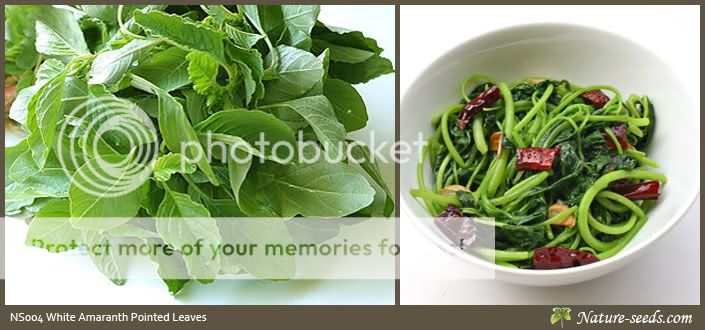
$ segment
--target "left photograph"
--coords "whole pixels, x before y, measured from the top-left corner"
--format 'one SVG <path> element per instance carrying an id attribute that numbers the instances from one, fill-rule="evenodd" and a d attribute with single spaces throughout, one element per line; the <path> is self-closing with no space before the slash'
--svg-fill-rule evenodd
<path id="1" fill-rule="evenodd" d="M 128 304 L 395 304 L 395 258 L 398 253 L 395 231 L 394 131 L 395 113 L 395 6 L 219 5 L 4 5 L 5 21 L 4 257 L 5 303 L 9 305 Z"/>

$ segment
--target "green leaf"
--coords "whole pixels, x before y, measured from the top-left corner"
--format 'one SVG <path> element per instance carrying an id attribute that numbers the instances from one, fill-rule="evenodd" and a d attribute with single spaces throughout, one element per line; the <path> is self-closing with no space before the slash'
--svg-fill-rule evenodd
<path id="1" fill-rule="evenodd" d="M 159 128 L 164 142 L 172 152 L 180 153 L 190 159 L 195 160 L 198 168 L 204 172 L 214 185 L 219 185 L 218 180 L 209 164 L 199 140 L 198 136 L 188 120 L 181 104 L 166 92 L 153 85 L 140 77 L 133 76 L 132 84 L 141 89 L 150 91 L 158 96 L 159 103 L 158 116 Z M 185 143 L 189 143 L 188 147 L 183 148 Z"/>
<path id="2" fill-rule="evenodd" d="M 264 74 L 263 62 L 260 54 L 257 50 L 253 49 L 248 50 L 237 47 L 231 47 L 229 50 L 229 54 L 238 66 L 243 76 L 245 95 L 245 100 L 246 104 L 250 104 L 252 99 L 257 100 L 261 99 L 264 95 L 264 86 L 262 82 Z"/>
<path id="3" fill-rule="evenodd" d="M 89 84 L 104 84 L 109 86 L 115 84 L 121 80 L 126 72 L 130 69 L 133 63 L 145 52 L 151 47 L 158 43 L 158 40 L 133 40 L 125 45 L 117 49 L 103 52 L 97 55 L 93 62 L 90 70 L 87 75 Z"/>
<path id="4" fill-rule="evenodd" d="M 355 144 L 350 150 L 351 162 L 356 163 L 374 183 L 373 186 L 376 191 L 376 196 L 375 200 L 381 200 L 380 206 L 382 206 L 381 210 L 369 210 L 370 212 L 369 216 L 387 216 L 393 215 L 395 203 L 395 195 L 389 190 L 388 186 L 383 177 L 377 163 L 375 162 L 374 157 L 366 146 L 358 144 Z"/>
<path id="5" fill-rule="evenodd" d="M 353 213 L 367 206 L 373 201 L 375 192 L 362 175 L 346 164 L 332 164 L 324 161 L 320 161 L 312 164 L 291 164 L 283 165 L 271 162 L 253 164 L 249 174 L 241 187 L 241 201 L 242 211 L 251 216 L 269 216 L 273 213 L 282 217 L 291 217 L 297 215 L 316 217 L 342 217 Z"/>
<path id="6" fill-rule="evenodd" d="M 158 181 L 168 181 L 174 173 L 191 174 L 196 170 L 196 166 L 188 161 L 184 156 L 178 153 L 171 153 L 160 157 L 154 161 L 153 172 L 154 179 Z"/>
<path id="7" fill-rule="evenodd" d="M 64 71 L 65 67 L 59 60 L 53 59 L 48 59 L 39 66 L 35 79 L 35 83 L 31 86 L 20 90 L 12 104 L 10 111 L 10 118 L 25 126 L 26 124 L 29 104 L 36 93 L 44 84 Z"/>
<path id="8" fill-rule="evenodd" d="M 346 81 L 352 84 L 363 83 L 368 81 L 381 75 L 394 72 L 391 61 L 380 56 L 382 49 L 377 44 L 375 40 L 364 36 L 361 32 L 347 30 L 335 27 L 327 26 L 322 23 L 318 22 L 315 26 L 312 32 L 313 42 L 312 52 L 318 54 L 322 52 L 326 49 L 330 49 L 331 55 L 331 62 L 329 72 L 331 77 Z"/>
<path id="9" fill-rule="evenodd" d="M 224 5 L 201 5 L 200 8 L 210 16 L 214 23 L 219 25 L 224 23 L 227 19 L 233 17 L 234 14 L 227 9 Z"/>
<path id="10" fill-rule="evenodd" d="M 219 63 L 207 53 L 195 51 L 191 51 L 186 57 L 189 62 L 188 69 L 189 78 L 193 83 L 193 89 L 198 93 L 202 95 L 213 95 L 218 96 L 224 93 L 226 90 L 225 86 L 221 86 L 217 81 L 219 67 Z"/>
<path id="11" fill-rule="evenodd" d="M 170 254 L 162 249 L 158 249 L 156 253 L 150 253 L 150 259 L 155 262 L 158 266 L 157 272 L 167 286 L 169 291 L 173 295 L 179 293 L 190 280 L 187 268 L 182 255 L 179 251 L 168 250 Z M 145 239 L 145 243 L 152 246 L 164 244 L 160 240 L 154 239 Z"/>
<path id="12" fill-rule="evenodd" d="M 117 164 L 125 159 L 119 156 L 103 156 L 103 160 L 93 159 L 87 162 L 77 170 L 73 177 L 69 192 L 71 223 L 75 228 L 90 230 L 107 230 L 126 223 L 132 217 L 136 216 L 141 205 L 141 201 L 147 186 L 136 181 L 131 177 L 130 170 L 136 170 Z M 146 174 L 149 172 L 145 169 L 141 172 Z"/>
<path id="13" fill-rule="evenodd" d="M 271 40 L 279 40 L 283 31 L 283 19 L 281 9 L 277 6 L 240 5 L 237 5 L 238 11 L 243 14 L 254 28 L 262 35 L 269 51 L 270 62 L 268 68 L 264 70 L 264 77 L 268 80 L 273 78 L 276 69 L 279 65 L 279 60 L 278 51 Z"/>
<path id="14" fill-rule="evenodd" d="M 230 38 L 236 45 L 246 49 L 252 48 L 258 41 L 264 38 L 263 35 L 246 32 L 227 24 L 224 26 L 224 30 Z"/>
<path id="15" fill-rule="evenodd" d="M 80 9 L 89 16 L 93 17 L 105 22 L 112 23 L 117 23 L 117 13 L 118 5 L 79 5 Z"/>
<path id="16" fill-rule="evenodd" d="M 39 168 L 43 167 L 55 141 L 59 119 L 62 114 L 60 112 L 63 93 L 65 75 L 63 73 L 56 76 L 43 85 L 32 98 L 28 105 L 28 109 L 27 126 L 30 131 L 29 140 L 32 150 L 32 155 Z"/>
<path id="17" fill-rule="evenodd" d="M 5 164 L 6 168 L 5 179 L 5 204 L 16 207 L 23 207 L 32 204 L 35 199 L 44 197 L 61 198 L 68 196 L 69 183 L 69 179 L 57 160 L 51 157 L 47 161 L 47 163 L 43 169 L 39 168 L 34 161 L 30 145 L 28 141 L 30 139 L 25 139 L 15 146 L 6 149 Z"/>
<path id="18" fill-rule="evenodd" d="M 324 40 L 320 40 L 316 39 L 318 40 L 314 40 L 314 48 L 319 49 L 330 49 L 330 57 L 332 61 L 348 63 L 353 64 L 360 63 L 365 61 L 376 55 L 376 53 L 371 51 L 359 49 L 351 47 L 341 46 L 333 44 Z"/>
<path id="19" fill-rule="evenodd" d="M 162 11 L 166 9 L 169 5 L 125 5 L 122 18 L 124 23 L 124 27 L 131 32 L 136 34 L 140 34 L 142 30 L 140 26 L 136 23 L 133 14 L 137 11 L 144 13 L 148 13 L 154 11 Z M 123 34 L 119 33 L 115 33 L 112 37 L 109 43 L 118 42 L 123 39 Z"/>
<path id="20" fill-rule="evenodd" d="M 135 74 L 149 81 L 159 88 L 167 92 L 170 92 L 187 85 L 191 82 L 189 79 L 187 70 L 188 64 L 186 56 L 189 52 L 177 47 L 172 47 L 154 54 L 151 58 L 139 64 L 134 70 Z"/>
<path id="21" fill-rule="evenodd" d="M 379 54 L 384 50 L 379 47 L 374 39 L 364 36 L 364 34 L 358 31 L 353 31 L 337 27 L 329 26 L 317 21 L 311 33 L 314 39 L 314 46 L 312 52 L 317 54 L 323 51 L 324 48 L 316 47 L 316 41 L 325 41 L 327 45 L 334 45 L 366 51 L 376 54 Z"/>
<path id="22" fill-rule="evenodd" d="M 193 125 L 195 125 L 206 119 L 208 115 L 209 115 L 205 97 L 197 93 L 191 89 L 186 89 L 181 91 L 186 99 L 185 108 L 188 118 Z"/>
<path id="23" fill-rule="evenodd" d="M 293 243 L 283 219 L 270 219 L 223 218 L 216 220 L 223 238 L 223 243 L 237 245 L 256 244 L 261 247 L 265 244 L 280 244 L 285 247 Z M 252 250 L 252 254 L 241 255 L 235 254 L 222 256 L 224 269 L 237 269 L 241 267 L 254 276 L 261 279 L 276 280 L 289 279 L 295 276 L 296 270 L 295 257 L 287 255 L 265 255 L 264 249 L 258 248 Z"/>
<path id="24" fill-rule="evenodd" d="M 88 253 L 95 266 L 116 285 L 124 285 L 126 282 L 126 278 L 124 272 L 118 259 L 117 249 L 106 249 L 106 243 L 109 243 L 110 237 L 109 235 L 95 231 L 83 230 L 81 233 L 83 243 L 88 246 Z"/>
<path id="25" fill-rule="evenodd" d="M 48 55 L 63 56 L 75 56 L 89 53 L 83 34 L 73 13 L 66 10 L 48 6 L 36 13 L 36 36 L 35 46 L 38 52 Z"/>
<path id="26" fill-rule="evenodd" d="M 344 144 L 346 132 L 344 127 L 336 118 L 333 107 L 325 96 L 312 96 L 266 106 L 277 108 L 284 107 L 292 110 L 302 117 L 312 128 L 321 144 L 331 157 L 331 159 L 337 159 L 338 156 L 344 157 Z"/>
<path id="27" fill-rule="evenodd" d="M 269 104 L 293 99 L 301 96 L 308 91 L 323 78 L 324 72 L 323 65 L 320 59 L 308 52 L 293 47 L 285 46 L 278 46 L 279 64 L 276 70 L 277 78 L 265 83 L 265 94 L 264 103 Z"/>
<path id="28" fill-rule="evenodd" d="M 363 83 L 367 82 L 375 78 L 388 73 L 393 73 L 394 71 L 391 61 L 385 58 L 378 56 L 374 56 L 363 62 L 355 64 L 351 64 L 342 62 L 332 62 L 330 66 L 329 73 L 331 77 L 346 81 L 352 84 Z"/>
<path id="29" fill-rule="evenodd" d="M 561 318 L 562 317 L 558 314 L 552 314 L 551 318 L 550 319 L 551 324 L 556 324 Z"/>
<path id="30" fill-rule="evenodd" d="M 281 5 L 283 23 L 286 27 L 286 31 L 287 37 L 285 41 L 288 44 L 297 48 L 308 50 L 311 46 L 311 39 L 310 34 L 316 22 L 320 9 L 318 5 Z"/>
<path id="31" fill-rule="evenodd" d="M 204 25 L 173 14 L 170 15 L 159 11 L 153 11 L 146 13 L 137 10 L 134 15 L 135 22 L 155 35 L 163 37 L 168 41 L 178 46 L 184 47 L 189 50 L 199 50 L 210 54 L 219 60 L 224 61 L 224 52 L 223 41 L 226 36 L 223 32 L 214 30 Z"/>
<path id="32" fill-rule="evenodd" d="M 69 184 L 69 180 L 66 176 L 65 172 L 61 169 L 55 168 L 46 168 L 48 169 L 38 170 L 20 180 L 11 183 L 5 187 L 5 191 L 8 196 L 5 200 L 20 199 L 32 199 L 42 197 L 51 197 L 58 198 L 67 197 Z"/>
<path id="33" fill-rule="evenodd" d="M 242 184 L 246 178 L 249 170 L 252 164 L 252 158 L 250 157 L 247 161 L 243 161 L 244 157 L 239 157 L 239 160 L 228 157 L 227 161 L 228 167 L 229 180 L 230 184 L 235 200 L 239 203 L 240 188 Z"/>
<path id="34" fill-rule="evenodd" d="M 340 123 L 344 125 L 346 131 L 350 132 L 364 128 L 367 124 L 368 118 L 366 107 L 362 98 L 358 93 L 355 88 L 345 81 L 331 78 L 325 81 L 323 89 L 323 93 L 331 103 L 335 111 L 335 115 Z"/>
<path id="35" fill-rule="evenodd" d="M 192 253 L 183 255 L 190 275 L 204 283 L 210 282 L 217 276 L 219 268 L 219 256 L 212 257 L 212 247 L 217 246 L 221 243 L 221 239 L 216 222 L 210 215 L 207 209 L 201 204 L 195 202 L 187 195 L 166 189 L 164 199 L 158 209 L 157 217 L 168 218 L 157 221 L 157 231 L 166 243 L 180 250 L 185 246 L 193 247 L 200 241 L 203 245 L 201 253 L 196 253 L 195 248 Z"/>
<path id="36" fill-rule="evenodd" d="M 35 48 L 35 13 L 41 10 L 42 6 L 30 6 L 26 5 L 18 6 L 4 6 L 5 12 L 5 75 L 18 75 L 24 72 L 31 72 L 37 61 L 37 52 Z M 18 91 L 22 90 L 18 87 Z"/>
<path id="37" fill-rule="evenodd" d="M 195 129 L 202 133 L 217 133 L 231 135 L 241 138 L 251 146 L 257 146 L 256 142 L 262 137 L 264 141 L 268 142 L 263 148 L 265 157 L 275 156 L 282 160 L 286 159 L 291 155 L 288 149 L 284 148 L 276 148 L 276 154 L 273 153 L 273 144 L 282 143 L 295 147 L 296 143 L 292 130 L 283 122 L 272 115 L 261 111 L 249 110 L 224 110 L 216 113 L 197 125 Z"/>
<path id="38" fill-rule="evenodd" d="M 153 180 L 150 180 L 148 186 L 147 191 L 143 197 L 141 203 L 142 208 L 146 211 L 147 214 L 151 216 L 155 216 L 157 212 L 159 206 L 163 200 L 164 196 L 164 190 L 160 187 L 159 183 Z"/>
<path id="39" fill-rule="evenodd" d="M 83 31 L 89 51 L 92 53 L 96 53 L 105 48 L 110 40 L 110 35 L 113 31 L 106 23 L 96 18 L 84 16 L 79 21 L 79 26 Z"/>
<path id="40" fill-rule="evenodd" d="M 106 148 L 99 153 L 118 153 L 125 154 L 130 153 L 134 143 L 145 144 L 156 142 L 157 138 L 156 130 L 149 121 L 135 105 L 127 100 L 116 97 L 103 84 L 88 86 L 86 96 L 85 107 L 82 112 L 76 115 L 80 116 L 80 121 L 83 125 L 82 129 L 86 134 L 84 139 L 102 143 Z M 101 131 L 109 127 L 115 127 L 117 121 L 129 122 L 130 128 L 137 135 L 131 136 L 118 129 Z M 73 111 L 73 108 L 67 108 L 66 111 Z M 85 150 L 90 154 L 94 150 Z M 128 108 L 131 111 L 123 111 Z M 90 122 L 93 126 L 87 126 Z M 87 142 L 89 146 L 93 142 Z M 87 87 L 85 85 L 78 88 Z M 77 106 L 81 104 L 73 104 Z"/>
<path id="41" fill-rule="evenodd" d="M 73 111 L 89 101 L 92 95 L 90 93 L 89 86 L 85 79 L 80 78 L 73 76 L 67 76 L 64 83 L 63 93 L 61 103 L 61 113 L 65 114 L 69 114 Z"/>
<path id="42" fill-rule="evenodd" d="M 316 57 L 322 62 L 324 71 L 324 75 L 321 81 L 317 82 L 305 95 L 306 96 L 324 95 L 324 85 L 327 80 L 329 80 L 328 73 L 329 64 L 330 60 L 330 53 L 327 49 L 320 54 Z"/>
<path id="43" fill-rule="evenodd" d="M 50 201 L 40 209 L 36 216 L 30 224 L 27 235 L 26 244 L 30 246 L 36 246 L 41 247 L 50 252 L 65 252 L 78 246 L 81 241 L 81 235 L 80 231 L 73 228 L 70 223 L 69 202 L 67 199 L 55 199 Z"/>
<path id="44" fill-rule="evenodd" d="M 283 14 L 280 6 L 254 5 L 238 5 L 239 11 L 245 14 L 245 15 L 250 22 L 261 34 L 274 40 L 278 40 L 283 29 Z"/>
<path id="45" fill-rule="evenodd" d="M 29 158 L 32 162 L 29 146 L 27 139 L 23 139 L 18 143 L 16 145 L 7 147 L 5 148 L 4 163 L 5 168 L 6 168 L 4 176 L 4 182 L 6 190 L 8 186 L 14 184 L 16 179 L 13 178 L 11 169 L 15 162 L 21 157 Z M 6 194 L 6 202 L 8 197 L 13 197 L 11 196 L 7 196 L 7 191 Z"/>

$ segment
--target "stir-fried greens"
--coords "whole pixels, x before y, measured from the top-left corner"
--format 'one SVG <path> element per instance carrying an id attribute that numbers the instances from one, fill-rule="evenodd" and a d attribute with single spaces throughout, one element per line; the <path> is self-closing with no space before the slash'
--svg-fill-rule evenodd
<path id="1" fill-rule="evenodd" d="M 463 100 L 434 116 L 432 121 L 435 131 L 424 148 L 418 167 L 419 188 L 411 191 L 412 195 L 423 200 L 441 230 L 464 249 L 472 250 L 491 258 L 498 264 L 510 267 L 542 269 L 564 268 L 587 264 L 613 256 L 625 247 L 647 220 L 647 212 L 658 198 L 660 185 L 666 181 L 665 175 L 648 170 L 659 167 L 642 150 L 647 147 L 654 133 L 655 121 L 654 108 L 648 97 L 632 95 L 624 101 L 618 89 L 602 85 L 581 87 L 564 80 L 545 78 L 527 78 L 508 83 L 496 81 L 484 75 L 475 74 L 464 80 L 461 87 Z M 487 248 L 477 236 L 484 230 L 494 230 L 494 249 Z M 423 171 L 429 162 L 435 180 L 429 188 L 424 182 Z M 467 85 L 477 81 L 481 82 L 468 93 Z M 603 90 L 612 92 L 612 98 L 604 94 Z"/>

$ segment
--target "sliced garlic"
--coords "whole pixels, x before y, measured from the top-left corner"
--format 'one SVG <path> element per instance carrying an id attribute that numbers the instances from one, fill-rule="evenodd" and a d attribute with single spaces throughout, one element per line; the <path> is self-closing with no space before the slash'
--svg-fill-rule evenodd
<path id="1" fill-rule="evenodd" d="M 559 202 L 550 206 L 548 209 L 548 217 L 549 219 L 555 216 L 564 211 L 568 208 L 565 204 Z M 576 220 L 573 213 L 566 218 L 560 221 L 552 224 L 554 225 L 565 226 L 563 227 L 574 228 Z"/>
<path id="2" fill-rule="evenodd" d="M 459 185 L 450 185 L 443 188 L 440 193 L 444 196 L 454 196 L 457 191 L 469 191 L 465 186 Z"/>

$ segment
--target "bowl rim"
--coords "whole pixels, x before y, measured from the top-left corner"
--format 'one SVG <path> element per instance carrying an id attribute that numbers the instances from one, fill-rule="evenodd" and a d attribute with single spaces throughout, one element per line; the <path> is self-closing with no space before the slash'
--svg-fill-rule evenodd
<path id="1" fill-rule="evenodd" d="M 681 206 L 667 222 L 652 235 L 625 251 L 621 251 L 606 260 L 578 267 L 550 270 L 519 269 L 501 266 L 450 246 L 446 241 L 419 223 L 418 218 L 409 207 L 405 198 L 400 198 L 400 207 L 402 215 L 409 217 L 417 228 L 432 242 L 446 252 L 460 259 L 482 267 L 491 269 L 495 274 L 500 273 L 508 275 L 528 276 L 546 279 L 559 275 L 586 273 L 600 269 L 608 270 L 602 274 L 608 273 L 610 265 L 614 269 L 624 265 L 672 229 L 677 223 L 681 221 L 687 211 L 691 209 L 700 194 L 700 188 L 698 184 L 697 190 L 683 202 Z M 463 41 L 448 49 L 430 63 L 411 81 L 400 101 L 400 116 L 411 90 L 419 83 L 421 77 L 427 76 L 437 66 L 452 54 L 482 39 L 492 38 L 497 36 L 522 30 L 545 28 L 569 28 L 574 32 L 587 32 L 606 35 L 616 39 L 620 39 L 631 47 L 635 47 L 650 55 L 671 72 L 671 66 L 660 56 L 648 48 L 633 40 L 619 34 L 602 29 L 580 24 L 552 22 L 538 22 L 532 23 L 512 25 L 485 32 Z M 687 102 L 693 104 L 691 95 L 686 94 Z M 698 170 L 696 181 L 700 182 L 700 174 Z M 681 79 L 676 75 L 677 82 L 682 85 Z"/>

